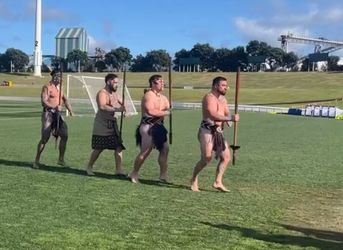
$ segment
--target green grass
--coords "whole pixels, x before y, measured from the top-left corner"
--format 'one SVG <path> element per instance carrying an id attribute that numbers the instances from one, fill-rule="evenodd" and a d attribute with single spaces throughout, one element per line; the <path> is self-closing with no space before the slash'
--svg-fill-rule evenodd
<path id="1" fill-rule="evenodd" d="M 157 182 L 158 174 L 157 155 L 154 151 L 141 170 L 141 184 L 135 185 L 124 179 L 118 179 L 113 176 L 114 161 L 111 151 L 105 151 L 95 165 L 96 177 L 85 177 L 83 169 L 88 160 L 93 119 L 89 117 L 75 117 L 67 118 L 70 134 L 66 157 L 69 168 L 56 166 L 57 156 L 53 139 L 49 142 L 42 156 L 42 162 L 46 165 L 38 170 L 31 169 L 40 132 L 40 103 L 20 103 L 0 101 L 1 145 L 0 170 L 0 249 L 343 249 L 343 225 L 343 171 L 341 165 L 342 120 L 256 113 L 242 113 L 238 129 L 239 133 L 238 142 L 241 147 L 237 154 L 237 163 L 227 170 L 224 181 L 232 191 L 228 193 L 220 193 L 211 188 L 215 170 L 215 160 L 200 175 L 200 194 L 189 191 L 189 182 L 194 165 L 199 157 L 199 147 L 196 137 L 201 111 L 174 111 L 173 142 L 170 152 L 169 167 L 172 184 L 168 185 Z M 131 171 L 134 158 L 138 151 L 134 142 L 134 130 L 139 120 L 137 116 L 126 119 L 124 125 L 124 141 L 127 148 L 124 154 L 124 164 L 127 171 Z M 12 119 L 22 117 L 23 111 L 29 111 L 23 119 Z M 224 132 L 231 140 L 232 130 Z"/>
<path id="2" fill-rule="evenodd" d="M 253 103 L 257 104 L 270 103 L 295 102 L 338 98 L 343 96 L 342 73 L 308 72 L 269 72 L 247 73 L 243 72 L 241 75 L 241 88 L 240 103 L 245 104 Z M 5 87 L 0 87 L 0 96 L 34 96 L 36 97 L 40 95 L 41 86 L 50 80 L 49 75 L 45 73 L 41 79 L 30 75 L 6 74 L 1 73 L 0 80 L 12 80 L 15 86 L 11 88 Z M 211 84 L 212 79 L 216 76 L 221 75 L 228 78 L 231 89 L 228 94 L 228 98 L 231 102 L 234 98 L 235 78 L 235 73 L 212 73 L 208 72 L 198 73 L 185 73 L 173 72 L 172 79 L 174 87 L 188 86 L 201 87 L 209 89 Z M 136 73 L 128 72 L 127 77 L 127 84 L 129 88 L 133 99 L 140 100 L 142 93 L 142 89 L 129 86 L 147 86 L 148 79 L 153 73 Z M 198 102 L 207 90 L 196 89 L 188 90 L 175 89 L 173 92 L 173 100 L 177 101 Z M 89 75 L 93 76 L 104 77 L 107 73 L 84 73 L 81 75 Z M 322 103 L 326 105 L 334 105 L 343 108 L 342 102 L 333 102 Z M 161 73 L 168 83 L 168 73 Z M 303 107 L 305 104 L 293 104 L 294 107 Z M 67 76 L 67 72 L 64 75 L 64 82 L 66 82 Z M 117 73 L 122 78 L 122 72 Z M 291 106 L 288 104 L 281 106 Z"/>

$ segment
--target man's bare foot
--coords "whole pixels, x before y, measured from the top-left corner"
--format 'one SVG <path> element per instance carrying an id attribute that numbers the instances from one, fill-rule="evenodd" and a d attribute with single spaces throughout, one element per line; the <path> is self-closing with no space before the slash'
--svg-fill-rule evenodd
<path id="1" fill-rule="evenodd" d="M 194 192 L 200 192 L 198 185 L 198 184 L 197 180 L 193 181 L 192 179 L 191 182 L 191 190 Z"/>
<path id="2" fill-rule="evenodd" d="M 162 182 L 168 182 L 168 176 L 165 174 L 160 174 L 159 180 Z"/>
<path id="3" fill-rule="evenodd" d="M 93 171 L 92 172 L 92 168 L 87 167 L 86 170 L 86 174 L 89 176 L 94 176 L 95 175 Z"/>
<path id="4" fill-rule="evenodd" d="M 35 162 L 32 164 L 32 168 L 35 169 L 39 169 L 39 164 L 40 166 L 39 162 Z"/>
<path id="5" fill-rule="evenodd" d="M 57 163 L 58 165 L 62 166 L 66 166 L 66 164 L 64 160 L 59 159 Z"/>
<path id="6" fill-rule="evenodd" d="M 131 173 L 127 176 L 130 178 L 131 182 L 136 184 L 139 183 L 139 178 L 138 174 L 135 174 Z"/>
<path id="7" fill-rule="evenodd" d="M 118 176 L 126 176 L 126 174 L 125 174 L 123 169 L 121 168 L 115 170 L 115 175 Z"/>
<path id="8" fill-rule="evenodd" d="M 222 184 L 220 185 L 214 183 L 212 187 L 220 191 L 225 192 L 230 192 L 230 190 L 228 189 L 223 185 Z"/>
<path id="9" fill-rule="evenodd" d="M 166 179 L 159 178 L 159 182 L 165 184 L 172 184 Z"/>

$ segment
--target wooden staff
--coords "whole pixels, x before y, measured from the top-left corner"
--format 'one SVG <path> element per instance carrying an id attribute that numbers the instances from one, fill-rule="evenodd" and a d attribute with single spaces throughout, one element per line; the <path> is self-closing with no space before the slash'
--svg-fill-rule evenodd
<path id="1" fill-rule="evenodd" d="M 56 133 L 55 140 L 55 149 L 57 149 L 57 143 L 59 135 L 60 123 L 61 115 L 59 111 L 57 110 L 56 116 L 57 120 L 56 126 L 56 130 L 55 135 Z M 59 99 L 58 106 L 61 106 L 62 100 L 62 96 L 63 88 L 62 90 L 63 77 L 62 70 L 60 70 L 60 74 L 59 87 Z"/>
<path id="2" fill-rule="evenodd" d="M 126 79 L 126 67 L 124 66 L 123 78 L 122 91 L 122 104 L 124 107 L 125 103 L 125 95 Z M 121 138 L 122 135 L 123 125 L 124 111 L 121 111 L 121 116 L 120 125 L 119 134 Z"/>
<path id="3" fill-rule="evenodd" d="M 172 144 L 172 111 L 172 77 L 171 73 L 172 69 L 172 60 L 170 56 L 169 65 L 169 70 L 168 74 L 169 78 L 169 113 L 170 111 L 169 118 L 169 143 Z"/>
<path id="4" fill-rule="evenodd" d="M 238 124 L 235 120 L 234 125 L 234 130 L 233 141 L 233 145 L 230 145 L 231 149 L 232 147 L 233 153 L 232 164 L 235 165 L 236 155 L 236 151 L 241 147 L 237 145 L 238 131 Z M 236 77 L 235 97 L 235 108 L 234 113 L 237 114 L 238 114 L 239 93 L 240 85 L 240 66 L 238 66 Z"/>

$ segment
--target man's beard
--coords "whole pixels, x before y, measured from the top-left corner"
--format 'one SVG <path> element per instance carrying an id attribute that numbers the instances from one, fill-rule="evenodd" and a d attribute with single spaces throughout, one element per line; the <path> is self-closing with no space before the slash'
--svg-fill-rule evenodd
<path id="1" fill-rule="evenodd" d="M 61 76 L 57 74 L 52 77 L 52 81 L 56 83 L 60 83 L 61 80 Z"/>
<path id="2" fill-rule="evenodd" d="M 110 91 L 112 92 L 116 92 L 117 90 L 117 86 L 113 87 L 112 85 L 108 85 Z"/>
<path id="3" fill-rule="evenodd" d="M 227 91 L 219 91 L 218 89 L 219 94 L 225 96 Z"/>

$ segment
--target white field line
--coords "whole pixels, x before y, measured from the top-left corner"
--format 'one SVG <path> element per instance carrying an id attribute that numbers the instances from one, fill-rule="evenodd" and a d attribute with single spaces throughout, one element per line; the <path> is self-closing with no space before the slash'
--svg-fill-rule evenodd
<path id="1" fill-rule="evenodd" d="M 237 106 L 239 111 L 258 112 L 276 112 L 287 113 L 288 109 L 289 108 L 281 107 L 264 106 L 250 105 L 246 105 L 242 104 Z M 201 103 L 197 103 L 177 102 L 173 102 L 172 105 L 174 109 L 201 109 Z M 35 101 L 39 102 L 41 98 L 29 97 L 18 97 L 0 96 L 0 100 L 21 101 Z M 134 105 L 138 108 L 140 108 L 140 101 L 133 101 Z M 231 103 L 228 107 L 232 110 L 234 107 Z"/>
<path id="2" fill-rule="evenodd" d="M 1 121 L 12 120 L 22 120 L 33 119 L 37 119 L 37 117 L 14 117 L 10 118 L 0 118 Z"/>

